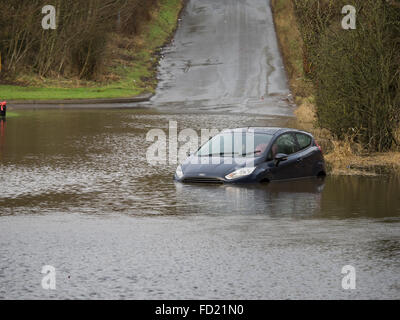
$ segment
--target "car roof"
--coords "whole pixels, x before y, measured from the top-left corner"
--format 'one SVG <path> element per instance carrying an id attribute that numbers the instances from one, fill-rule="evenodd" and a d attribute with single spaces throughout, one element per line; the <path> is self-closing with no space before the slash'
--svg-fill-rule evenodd
<path id="1" fill-rule="evenodd" d="M 296 129 L 291 128 L 273 127 L 246 127 L 242 128 L 226 129 L 221 132 L 227 131 L 236 132 L 244 132 L 249 131 L 257 133 L 263 133 L 273 135 L 280 134 L 286 132 L 298 132 L 305 133 L 310 135 L 310 133 L 306 132 Z"/>

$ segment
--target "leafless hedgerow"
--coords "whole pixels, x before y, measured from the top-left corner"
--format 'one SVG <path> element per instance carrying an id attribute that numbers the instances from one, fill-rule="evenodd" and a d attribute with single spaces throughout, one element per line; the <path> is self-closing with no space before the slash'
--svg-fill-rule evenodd
<path id="1" fill-rule="evenodd" d="M 318 124 L 323 128 L 327 128 L 336 138 L 343 139 L 351 136 L 353 141 L 359 143 L 371 151 L 383 151 L 391 149 L 396 143 L 395 133 L 400 123 L 400 1 L 372 0 L 293 0 L 304 43 L 304 64 L 305 72 L 315 85 Z M 345 5 L 353 5 L 357 11 L 357 25 L 355 30 L 342 30 L 341 25 L 341 8 Z"/>

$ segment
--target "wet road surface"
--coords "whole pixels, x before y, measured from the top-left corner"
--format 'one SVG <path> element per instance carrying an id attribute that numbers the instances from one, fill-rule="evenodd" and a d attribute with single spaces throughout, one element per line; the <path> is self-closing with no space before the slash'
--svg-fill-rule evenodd
<path id="1" fill-rule="evenodd" d="M 285 101 L 288 92 L 276 44 L 269 8 L 266 1 L 193 1 L 189 2 L 173 44 L 165 49 L 165 57 L 160 66 L 160 85 L 153 100 L 130 110 L 21 110 L 1 124 L 0 139 L 0 298 L 82 298 L 207 299 L 322 298 L 333 299 L 400 298 L 400 197 L 400 180 L 394 177 L 328 177 L 324 180 L 311 180 L 250 186 L 181 185 L 171 181 L 177 164 L 150 165 L 146 159 L 146 151 L 152 142 L 146 141 L 148 131 L 157 128 L 168 134 L 170 121 L 176 121 L 179 131 L 190 127 L 198 133 L 203 129 L 252 126 L 288 125 L 293 107 Z M 43 265 L 53 265 L 57 271 L 57 289 L 48 291 L 41 288 Z M 357 290 L 342 290 L 342 270 L 344 265 L 355 266 L 357 274 Z"/>
<path id="2" fill-rule="evenodd" d="M 289 92 L 285 73 L 278 46 L 269 2 L 264 0 L 239 1 L 235 0 L 204 0 L 200 1 L 189 1 L 183 13 L 183 20 L 177 31 L 173 42 L 165 48 L 159 70 L 159 88 L 152 102 L 164 110 L 183 110 L 192 112 L 225 112 L 262 114 L 287 116 L 292 114 L 293 107 L 288 104 Z"/>

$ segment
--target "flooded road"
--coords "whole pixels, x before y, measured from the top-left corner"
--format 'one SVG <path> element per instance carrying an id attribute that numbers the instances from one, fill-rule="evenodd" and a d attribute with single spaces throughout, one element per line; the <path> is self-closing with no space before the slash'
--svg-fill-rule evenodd
<path id="1" fill-rule="evenodd" d="M 294 109 L 287 101 L 288 91 L 276 43 L 268 1 L 189 1 L 173 44 L 165 49 L 160 68 L 160 84 L 153 101 L 139 105 L 120 105 L 121 109 L 14 110 L 16 114 L 0 125 L 0 298 L 13 299 L 73 298 L 124 299 L 337 299 L 400 299 L 400 180 L 394 177 L 328 177 L 324 180 L 315 179 L 247 186 L 213 185 L 184 185 L 172 181 L 176 163 L 149 165 L 145 153 L 152 143 L 145 139 L 150 129 L 160 129 L 168 136 L 170 121 L 176 121 L 179 131 L 188 127 L 200 134 L 201 129 L 217 129 L 248 126 L 286 126 Z M 41 286 L 43 265 L 55 266 L 57 274 L 57 290 L 44 290 Z M 347 265 L 355 267 L 357 277 L 355 290 L 343 290 L 341 269 Z"/>
<path id="2" fill-rule="evenodd" d="M 228 299 L 251 298 L 339 298 L 399 298 L 400 208 L 400 183 L 396 178 L 329 177 L 324 180 L 312 180 L 251 186 L 189 185 L 176 184 L 172 180 L 175 164 L 152 166 L 146 162 L 145 150 L 151 143 L 146 141 L 147 130 L 159 126 L 167 131 L 169 120 L 198 129 L 203 127 L 222 128 L 226 126 L 266 125 L 272 120 L 243 115 L 212 115 L 162 114 L 144 109 L 132 110 L 20 111 L 18 117 L 8 119 L 2 141 L 0 165 L 0 298 L 194 298 L 224 298 Z M 47 291 L 41 288 L 41 267 L 50 264 L 57 269 L 57 290 Z M 345 291 L 341 288 L 342 268 L 350 264 L 357 269 L 357 289 Z"/>

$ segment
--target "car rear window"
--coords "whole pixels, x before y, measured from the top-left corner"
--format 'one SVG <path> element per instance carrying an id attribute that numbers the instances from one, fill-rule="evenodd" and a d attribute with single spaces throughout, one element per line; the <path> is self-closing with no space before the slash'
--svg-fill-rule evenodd
<path id="1" fill-rule="evenodd" d="M 312 141 L 311 137 L 305 134 L 297 133 L 296 134 L 297 139 L 300 149 L 301 150 L 302 150 L 310 146 Z"/>

